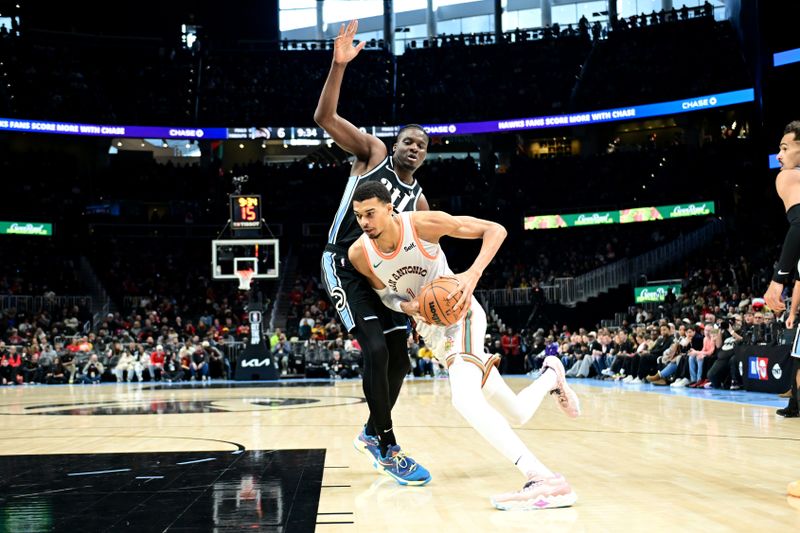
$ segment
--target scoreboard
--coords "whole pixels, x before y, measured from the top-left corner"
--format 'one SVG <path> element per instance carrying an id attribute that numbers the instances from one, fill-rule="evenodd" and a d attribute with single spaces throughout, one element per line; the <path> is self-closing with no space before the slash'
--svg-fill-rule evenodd
<path id="1" fill-rule="evenodd" d="M 262 227 L 261 195 L 230 195 L 231 214 L 230 218 L 231 222 L 231 228 L 234 230 L 259 229 Z"/>

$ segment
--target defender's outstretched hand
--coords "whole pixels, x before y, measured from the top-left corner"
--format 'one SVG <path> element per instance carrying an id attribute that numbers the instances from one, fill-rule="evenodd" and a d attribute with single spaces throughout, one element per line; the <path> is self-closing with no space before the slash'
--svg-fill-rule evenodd
<path id="1" fill-rule="evenodd" d="M 353 47 L 353 41 L 357 31 L 358 25 L 358 20 L 353 20 L 346 26 L 342 24 L 338 35 L 334 41 L 334 62 L 338 64 L 346 64 L 356 57 L 363 48 L 367 42 L 363 41 Z"/>

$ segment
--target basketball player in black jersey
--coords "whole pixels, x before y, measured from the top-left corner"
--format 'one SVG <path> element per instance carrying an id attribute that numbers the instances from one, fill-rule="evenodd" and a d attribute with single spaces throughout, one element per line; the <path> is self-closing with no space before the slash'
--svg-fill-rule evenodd
<path id="1" fill-rule="evenodd" d="M 352 46 L 359 22 L 354 20 L 341 28 L 334 44 L 333 62 L 314 115 L 315 122 L 326 131 L 340 147 L 355 157 L 348 182 L 329 233 L 328 240 L 322 259 L 322 276 L 328 293 L 346 329 L 354 334 L 361 346 L 364 359 L 363 388 L 370 412 L 367 425 L 353 443 L 358 450 L 370 454 L 374 466 L 378 469 L 377 454 L 385 455 L 389 448 L 397 444 L 393 430 L 391 412 L 410 366 L 406 343 L 408 322 L 406 316 L 386 308 L 364 278 L 353 268 L 348 259 L 348 248 L 363 233 L 352 212 L 352 194 L 358 185 L 367 181 L 379 181 L 387 187 L 396 211 L 428 210 L 429 206 L 412 174 L 424 163 L 430 138 L 420 125 L 407 125 L 400 130 L 390 156 L 383 141 L 362 131 L 336 113 L 345 66 L 364 48 L 365 42 Z M 403 454 L 398 458 L 400 474 L 392 476 L 402 484 L 424 484 L 431 478 L 425 469 Z"/>
<path id="2" fill-rule="evenodd" d="M 800 121 L 793 121 L 786 125 L 777 156 L 781 169 L 776 179 L 776 190 L 784 205 L 786 214 L 790 225 L 785 238 L 780 257 L 774 271 L 773 278 L 764 296 L 767 305 L 776 313 L 786 310 L 782 297 L 783 290 L 793 276 L 797 276 L 800 284 Z M 786 408 L 777 410 L 776 414 L 789 418 L 800 417 L 800 361 L 800 328 L 798 326 L 791 352 L 793 365 L 791 371 L 792 395 Z M 795 325 L 797 306 L 795 299 L 800 297 L 799 286 L 795 284 L 792 305 L 786 324 L 789 329 Z M 800 497 L 800 480 L 789 484 L 787 491 L 791 497 Z"/>

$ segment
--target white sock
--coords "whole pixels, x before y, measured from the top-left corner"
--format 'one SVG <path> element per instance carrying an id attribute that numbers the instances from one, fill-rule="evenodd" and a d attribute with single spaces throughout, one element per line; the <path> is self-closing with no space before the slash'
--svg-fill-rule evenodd
<path id="1" fill-rule="evenodd" d="M 546 466 L 537 459 L 532 453 L 528 452 L 527 454 L 523 454 L 516 463 L 516 465 L 520 472 L 529 479 L 539 477 L 550 477 L 554 476 L 553 472 L 549 470 Z"/>
<path id="2" fill-rule="evenodd" d="M 522 474 L 527 477 L 532 474 L 553 475 L 532 453 L 511 428 L 507 420 L 491 406 L 481 392 L 482 373 L 478 367 L 457 358 L 449 369 L 452 402 L 457 411 L 469 422 L 478 433 L 510 461 L 515 464 Z M 545 387 L 539 386 L 537 391 Z"/>
<path id="3" fill-rule="evenodd" d="M 550 370 L 545 371 L 541 376 L 518 394 L 514 393 L 500 375 L 496 368 L 493 368 L 483 388 L 483 393 L 491 405 L 501 412 L 508 420 L 517 425 L 521 425 L 525 423 L 535 414 L 543 399 L 556 386 L 556 375 L 554 371 Z"/>

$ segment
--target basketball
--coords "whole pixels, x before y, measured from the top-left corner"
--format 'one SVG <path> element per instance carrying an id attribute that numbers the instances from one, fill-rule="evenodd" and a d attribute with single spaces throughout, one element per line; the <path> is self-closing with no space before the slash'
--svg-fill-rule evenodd
<path id="1" fill-rule="evenodd" d="M 448 326 L 456 323 L 463 318 L 471 302 L 467 301 L 460 311 L 453 310 L 452 306 L 457 302 L 461 295 L 462 291 L 458 291 L 451 300 L 446 297 L 458 287 L 458 281 L 452 277 L 440 277 L 423 287 L 418 297 L 420 305 L 420 313 L 425 320 L 433 325 Z"/>

